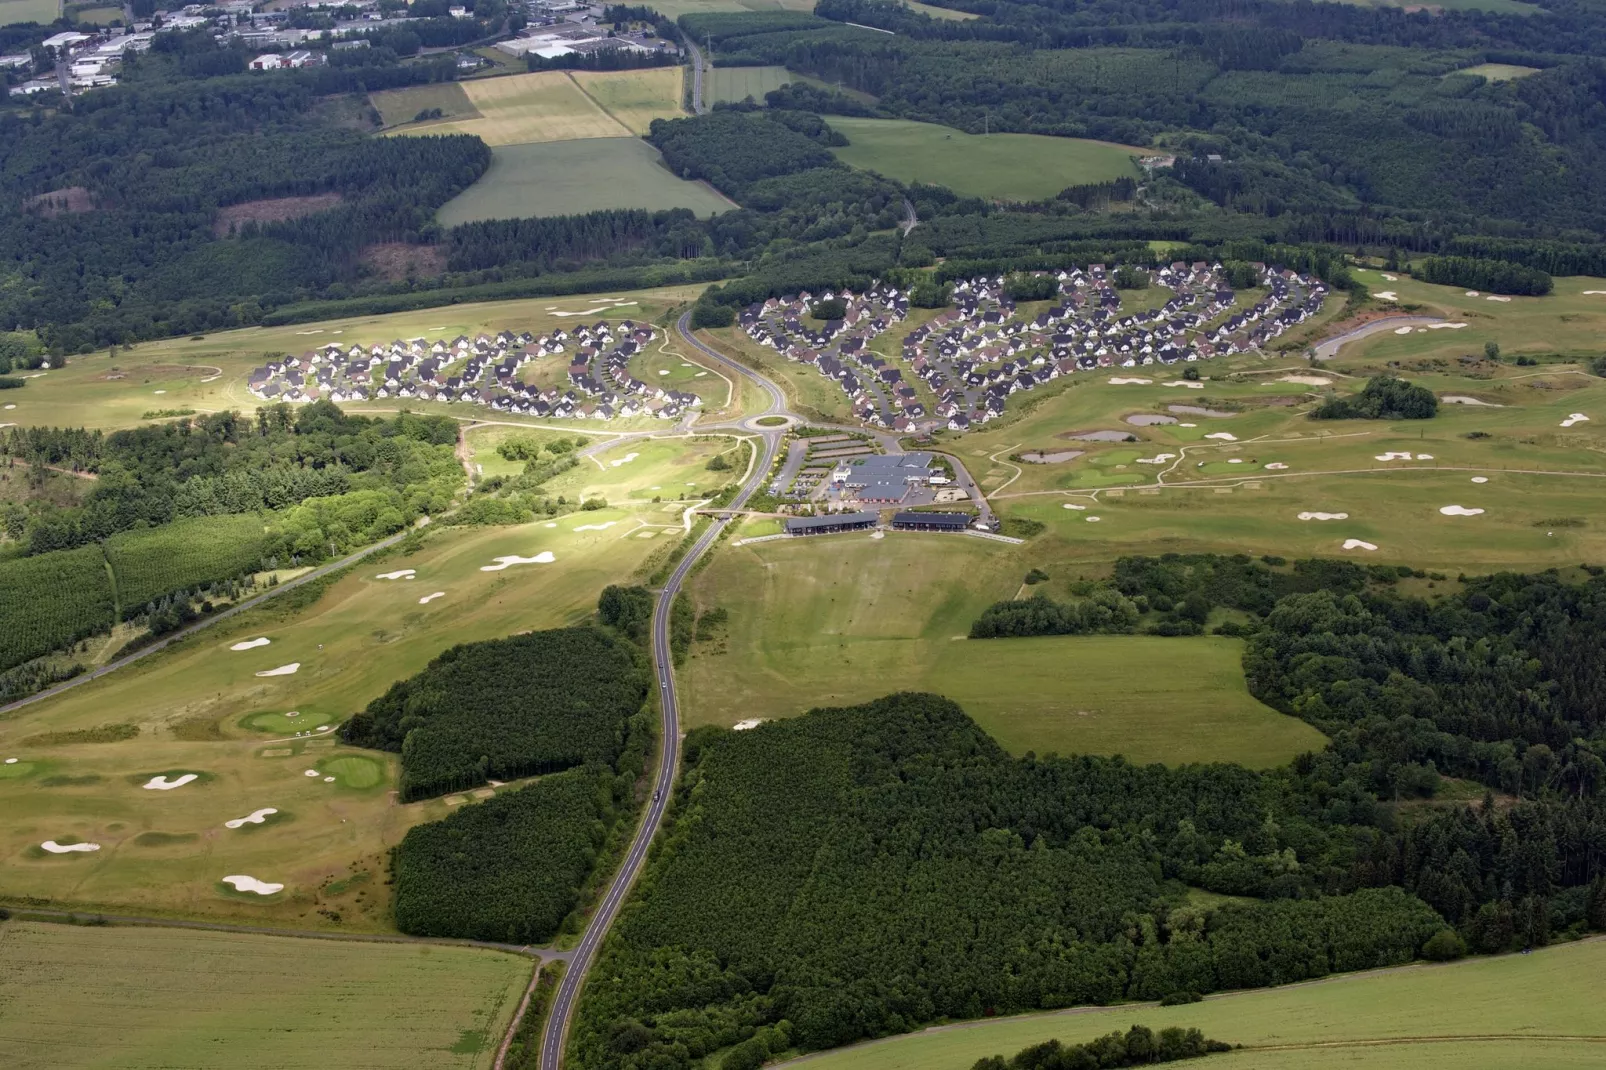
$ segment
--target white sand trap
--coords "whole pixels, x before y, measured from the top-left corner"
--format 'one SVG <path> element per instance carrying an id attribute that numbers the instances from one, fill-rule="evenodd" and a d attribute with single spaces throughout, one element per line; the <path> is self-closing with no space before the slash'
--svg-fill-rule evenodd
<path id="1" fill-rule="evenodd" d="M 870 539 L 875 540 L 882 540 L 885 536 L 885 532 L 880 530 L 871 531 Z"/>
<path id="2" fill-rule="evenodd" d="M 1145 464 L 1162 464 L 1176 457 L 1176 454 L 1163 452 L 1151 458 L 1140 458 L 1136 459 L 1136 463 Z"/>
<path id="3" fill-rule="evenodd" d="M 1569 428 L 1580 422 L 1587 422 L 1591 419 L 1586 415 L 1581 413 L 1573 413 L 1561 422 L 1560 426 L 1564 428 Z"/>
<path id="4" fill-rule="evenodd" d="M 1416 460 L 1422 461 L 1435 459 L 1433 454 L 1419 453 L 1416 456 Z"/>
<path id="5" fill-rule="evenodd" d="M 249 824 L 264 824 L 267 817 L 279 812 L 276 808 L 267 807 L 256 810 L 246 817 L 229 820 L 224 823 L 226 828 L 237 829 Z"/>
<path id="6" fill-rule="evenodd" d="M 1382 273 L 1383 280 L 1389 282 L 1397 282 L 1399 277 L 1386 273 Z"/>
<path id="7" fill-rule="evenodd" d="M 409 568 L 381 574 L 378 574 L 376 578 L 385 580 L 408 579 L 416 578 L 416 570 Z"/>
<path id="8" fill-rule="evenodd" d="M 1451 516 L 1474 516 L 1482 514 L 1486 511 L 1481 508 L 1469 508 L 1458 505 L 1449 505 L 1439 508 L 1440 514 Z"/>
<path id="9" fill-rule="evenodd" d="M 602 531 L 616 525 L 620 521 L 609 521 L 597 524 L 590 524 L 580 525 L 573 529 L 577 532 L 584 531 Z"/>
<path id="10" fill-rule="evenodd" d="M 1488 477 L 1480 476 L 1471 477 L 1471 482 L 1478 484 L 1483 484 L 1488 482 Z"/>
<path id="11" fill-rule="evenodd" d="M 532 557 L 524 557 L 516 555 L 507 555 L 494 558 L 495 564 L 480 567 L 480 571 L 488 572 L 504 570 L 514 565 L 537 563 L 542 564 L 555 562 L 555 555 L 550 551 L 544 551 Z"/>
<path id="12" fill-rule="evenodd" d="M 1347 512 L 1327 513 L 1329 512 L 1302 512 L 1298 514 L 1298 519 L 1302 521 L 1318 520 L 1319 521 L 1342 520 L 1348 519 L 1349 515 Z"/>
<path id="13" fill-rule="evenodd" d="M 90 843 L 61 844 L 54 840 L 47 840 L 40 845 L 43 850 L 53 854 L 62 854 L 78 852 L 92 852 L 100 850 L 100 844 Z"/>
<path id="14" fill-rule="evenodd" d="M 326 776 L 322 778 L 324 783 L 332 783 L 337 779 L 333 776 Z"/>
<path id="15" fill-rule="evenodd" d="M 234 651 L 243 651 L 269 645 L 271 641 L 264 636 L 232 644 L 229 650 Z"/>
<path id="16" fill-rule="evenodd" d="M 1463 322 L 1439 322 L 1428 324 L 1426 329 L 1430 330 L 1453 329 L 1462 329 L 1469 325 Z"/>
<path id="17" fill-rule="evenodd" d="M 300 662 L 293 662 L 276 668 L 255 673 L 256 677 L 271 677 L 295 674 L 299 670 Z"/>
<path id="18" fill-rule="evenodd" d="M 1088 507 L 1086 505 L 1071 503 L 1064 503 L 1061 507 L 1067 510 L 1085 511 Z"/>
<path id="19" fill-rule="evenodd" d="M 7 410 L 13 410 L 17 408 L 17 405 L 13 403 L 8 403 L 3 407 Z"/>
<path id="20" fill-rule="evenodd" d="M 1380 299 L 1390 301 L 1398 301 L 1397 294 L 1392 291 L 1380 291 L 1372 295 Z"/>
<path id="21" fill-rule="evenodd" d="M 1289 375 L 1281 377 L 1278 381 L 1312 386 L 1324 386 L 1331 385 L 1333 380 L 1327 377 L 1302 375 Z"/>
<path id="22" fill-rule="evenodd" d="M 1226 463 L 1233 464 L 1241 464 L 1246 462 L 1241 458 L 1230 458 Z"/>
<path id="23" fill-rule="evenodd" d="M 1217 432 L 1208 434 L 1204 437 L 1208 439 L 1213 439 L 1230 442 L 1237 441 L 1236 435 L 1226 432 Z"/>
<path id="24" fill-rule="evenodd" d="M 1475 290 L 1470 290 L 1465 292 L 1465 296 L 1471 298 L 1475 298 L 1481 296 L 1480 292 Z"/>
<path id="25" fill-rule="evenodd" d="M 230 875 L 222 878 L 223 882 L 231 885 L 238 891 L 255 893 L 261 895 L 271 895 L 283 890 L 285 884 L 265 882 L 248 875 Z"/>
<path id="26" fill-rule="evenodd" d="M 1266 470 L 1278 471 L 1285 470 L 1289 468 L 1288 464 L 1281 462 L 1273 462 L 1265 465 Z"/>
<path id="27" fill-rule="evenodd" d="M 303 775 L 309 778 L 315 778 L 321 775 L 319 771 L 315 769 L 306 769 Z"/>
<path id="28" fill-rule="evenodd" d="M 1179 382 L 1166 385 L 1179 386 L 1190 389 L 1201 390 L 1205 388 L 1205 384 L 1201 382 L 1187 381 L 1179 381 Z"/>
<path id="29" fill-rule="evenodd" d="M 631 462 L 638 458 L 639 454 L 635 452 L 631 452 L 621 458 L 610 461 L 611 467 L 618 467 Z"/>
<path id="30" fill-rule="evenodd" d="M 557 528 L 559 526 L 554 522 L 548 522 L 544 524 L 544 527 L 551 529 Z"/>
<path id="31" fill-rule="evenodd" d="M 1194 428 L 1198 426 L 1197 423 L 1185 422 L 1183 423 L 1179 423 L 1177 426 L 1181 428 Z"/>
<path id="32" fill-rule="evenodd" d="M 142 787 L 148 790 L 172 790 L 188 784 L 198 779 L 198 774 L 190 773 L 184 773 L 170 780 L 164 775 L 154 777 L 145 783 Z"/>
<path id="33" fill-rule="evenodd" d="M 419 605 L 428 604 L 433 600 L 444 596 L 445 592 L 436 591 L 419 599 Z"/>
<path id="34" fill-rule="evenodd" d="M 1413 460 L 1413 454 L 1408 451 L 1398 452 L 1390 451 L 1379 455 L 1375 455 L 1374 459 L 1380 461 L 1409 460 Z"/>
<path id="35" fill-rule="evenodd" d="M 754 718 L 740 721 L 732 726 L 733 731 L 743 731 L 755 728 L 766 720 L 762 718 Z"/>
<path id="36" fill-rule="evenodd" d="M 1513 299 L 1507 296 L 1499 296 L 1491 295 L 1485 297 L 1485 301 L 1491 301 L 1495 302 L 1508 303 Z"/>
<path id="37" fill-rule="evenodd" d="M 1582 291 L 1582 295 L 1606 295 L 1606 290 L 1586 290 Z"/>
<path id="38" fill-rule="evenodd" d="M 706 371 L 699 371 L 693 374 L 694 379 L 698 377 L 703 377 L 710 373 Z"/>
<path id="39" fill-rule="evenodd" d="M 665 369 L 663 370 L 659 370 L 657 374 L 661 376 L 666 376 L 670 374 L 670 370 Z"/>
<path id="40" fill-rule="evenodd" d="M 1085 518 L 1086 522 L 1098 522 L 1102 519 L 1098 516 L 1087 516 Z"/>
<path id="41" fill-rule="evenodd" d="M 1504 407 L 1496 403 L 1491 403 L 1475 397 L 1464 395 L 1443 395 L 1440 400 L 1446 403 L 1482 407 Z"/>
<path id="42" fill-rule="evenodd" d="M 1404 326 L 1396 329 L 1392 332 L 1398 335 L 1408 335 L 1414 332 L 1412 326 Z"/>
<path id="43" fill-rule="evenodd" d="M 18 758 L 13 757 L 5 759 L 5 764 L 9 765 L 16 764 L 19 762 Z"/>
<path id="44" fill-rule="evenodd" d="M 1152 379 L 1138 377 L 1113 377 L 1108 380 L 1111 385 L 1151 385 Z"/>
<path id="45" fill-rule="evenodd" d="M 1377 550 L 1377 545 L 1358 539 L 1351 538 L 1344 541 L 1342 548 L 1348 550 L 1360 549 L 1369 551 L 1373 551 Z"/>

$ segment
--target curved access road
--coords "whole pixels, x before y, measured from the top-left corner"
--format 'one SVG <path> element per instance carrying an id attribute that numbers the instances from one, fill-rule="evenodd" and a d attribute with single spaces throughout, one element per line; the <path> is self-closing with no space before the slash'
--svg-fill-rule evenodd
<path id="1" fill-rule="evenodd" d="M 669 618 L 673 600 L 696 563 L 717 541 L 731 518 L 719 516 L 683 557 L 658 594 L 653 615 L 651 645 L 654 673 L 660 691 L 662 744 L 651 797 L 625 857 L 591 919 L 556 992 L 543 1033 L 539 1065 L 542 1070 L 561 1070 L 566 1040 L 581 989 L 605 937 L 645 863 L 652 842 L 668 808 L 677 771 L 680 746 L 678 704 L 669 639 Z M 778 386 L 755 372 L 713 351 L 691 335 L 688 312 L 675 325 L 681 339 L 706 357 L 751 380 L 767 392 L 771 404 L 763 415 L 792 415 L 785 410 L 785 398 Z M 738 511 L 764 482 L 778 453 L 785 428 L 761 431 L 761 448 L 757 463 L 728 508 Z"/>
<path id="2" fill-rule="evenodd" d="M 1426 326 L 1445 322 L 1442 318 L 1430 316 L 1392 315 L 1368 322 L 1317 344 L 1314 349 L 1315 361 L 1325 361 L 1334 358 L 1344 345 L 1378 333 L 1397 330 L 1404 327 Z"/>

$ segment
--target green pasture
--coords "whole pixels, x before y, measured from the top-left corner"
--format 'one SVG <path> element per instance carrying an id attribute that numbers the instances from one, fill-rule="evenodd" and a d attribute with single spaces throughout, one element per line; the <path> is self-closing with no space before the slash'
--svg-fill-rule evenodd
<path id="1" fill-rule="evenodd" d="M 652 343 L 630 361 L 631 371 L 636 377 L 650 385 L 698 395 L 703 400 L 702 419 L 733 418 L 745 411 L 744 396 L 753 387 L 734 383 L 728 370 L 696 354 L 684 355 L 666 345 L 660 340 Z"/>
<path id="2" fill-rule="evenodd" d="M 46 25 L 56 20 L 61 12 L 61 0 L 0 0 L 0 25 L 30 22 Z"/>
<path id="3" fill-rule="evenodd" d="M 1137 762 L 1233 761 L 1261 768 L 1325 745 L 1321 733 L 1250 698 L 1241 673 L 1239 642 L 1220 638 L 1164 639 L 1140 636 L 1054 637 L 984 641 L 966 639 L 970 624 L 990 602 L 1015 596 L 1027 569 L 1048 562 L 1032 550 L 954 536 L 896 534 L 879 539 L 850 535 L 727 548 L 696 579 L 695 596 L 701 609 L 723 606 L 731 616 L 722 648 L 699 643 L 683 675 L 687 723 L 733 724 L 745 719 L 790 716 L 817 705 L 848 705 L 896 690 L 936 691 L 956 701 L 1011 752 L 1120 753 Z"/>
<path id="4" fill-rule="evenodd" d="M 0 901 L 28 898 L 81 908 L 170 916 L 225 917 L 304 927 L 334 926 L 319 909 L 338 909 L 342 929 L 389 929 L 388 898 L 382 880 L 336 898 L 320 890 L 324 883 L 360 870 L 383 874 L 386 853 L 412 825 L 449 812 L 442 799 L 403 806 L 394 802 L 395 756 L 344 748 L 329 734 L 306 737 L 307 722 L 277 736 L 261 730 L 292 709 L 345 718 L 450 645 L 572 623 L 588 616 L 602 587 L 627 579 L 662 541 L 635 537 L 640 521 L 675 525 L 680 518 L 648 507 L 636 512 L 610 508 L 517 527 L 436 531 L 418 553 L 360 564 L 304 610 L 258 609 L 108 677 L 24 709 L 0 724 L 0 758 L 18 757 L 17 765 L 0 767 Z M 28 737 L 124 721 L 140 725 L 138 737 L 115 743 L 28 745 Z M 233 873 L 287 885 L 284 893 L 267 900 L 218 891 L 217 881 Z M 71 837 L 102 844 L 99 852 L 35 857 L 40 842 Z M 203 779 L 166 792 L 141 787 L 152 773 L 162 771 L 204 773 Z M 266 806 L 295 815 L 264 826 L 223 827 Z M 547 551 L 555 560 L 482 572 L 500 556 L 536 557 Z M 263 678 L 255 673 L 296 662 L 297 673 Z M 270 644 L 233 652 L 231 645 L 261 636 Z M 378 575 L 411 568 L 414 578 L 380 579 Z"/>
<path id="5" fill-rule="evenodd" d="M 422 111 L 438 109 L 442 116 L 423 121 L 436 122 L 446 119 L 480 119 L 481 114 L 471 101 L 459 82 L 443 82 L 400 89 L 380 91 L 370 94 L 370 102 L 379 112 L 385 128 L 391 128 L 412 123 Z"/>
<path id="6" fill-rule="evenodd" d="M 249 373 L 277 353 L 300 353 L 330 342 L 368 344 L 412 337 L 446 338 L 515 329 L 539 333 L 601 318 L 668 322 L 671 309 L 697 299 L 701 285 L 687 285 L 639 291 L 461 304 L 447 307 L 265 328 L 255 327 L 195 337 L 159 340 L 70 358 L 68 366 L 31 374 L 24 389 L 7 391 L 6 403 L 17 407 L 0 412 L 0 422 L 102 428 L 134 427 L 151 408 L 188 407 L 205 412 L 235 409 L 249 414 L 262 403 L 245 388 Z M 402 407 L 455 415 L 470 420 L 490 414 L 479 406 L 389 399 L 347 409 L 372 412 L 393 411 Z M 592 434 L 592 426 L 573 420 L 575 430 Z M 613 432 L 631 425 L 616 420 L 607 426 Z M 513 424 L 520 418 L 497 416 Z M 660 426 L 649 419 L 644 426 Z"/>
<path id="7" fill-rule="evenodd" d="M 437 217 L 445 227 L 489 219 L 571 215 L 616 208 L 670 209 L 689 208 L 702 218 L 732 208 L 733 204 L 705 184 L 684 180 L 667 170 L 657 150 L 637 137 L 596 137 L 587 139 L 495 146 L 489 170 L 470 187 L 438 210 Z"/>
<path id="8" fill-rule="evenodd" d="M 339 942 L 278 936 L 139 927 L 82 927 L 15 921 L 0 926 L 0 1046 L 9 1070 L 86 1066 L 163 1067 L 228 1065 L 239 1070 L 381 1065 L 389 1070 L 488 1069 L 529 976 L 531 963 L 520 956 L 476 948 Z"/>
<path id="9" fill-rule="evenodd" d="M 108 26 L 123 19 L 124 13 L 122 8 L 114 6 L 86 7 L 74 13 L 74 17 L 77 21 L 89 23 L 99 26 Z"/>
<path id="10" fill-rule="evenodd" d="M 1245 1049 L 1207 1057 L 1202 1064 L 1223 1070 L 1333 1070 L 1345 1066 L 1374 1070 L 1522 1070 L 1539 1066 L 1561 1069 L 1600 1066 L 1606 1035 L 1601 1025 L 1595 986 L 1606 969 L 1606 940 L 1597 938 L 1525 954 L 1473 959 L 1437 966 L 1419 965 L 1347 975 L 1287 987 L 1213 996 L 1198 1004 L 1164 1008 L 1148 1005 L 1102 1009 L 1088 1008 L 945 1026 L 816 1055 L 780 1066 L 808 1066 L 810 1070 L 966 1070 L 982 1057 L 1012 1054 L 1051 1038 L 1075 1044 L 1138 1023 L 1156 1030 L 1172 1026 L 1200 1029 L 1208 1036 Z M 1541 991 L 1544 998 L 1520 998 Z"/>
<path id="11" fill-rule="evenodd" d="M 628 440 L 601 452 L 580 458 L 580 465 L 550 480 L 543 489 L 549 496 L 564 495 L 582 500 L 601 497 L 612 503 L 627 501 L 649 501 L 656 497 L 669 501 L 705 498 L 743 474 L 741 466 L 724 471 L 707 470 L 706 465 L 714 456 L 724 454 L 735 467 L 745 459 L 735 439 L 722 436 L 702 436 Z M 596 513 L 584 513 L 562 518 L 558 522 L 565 527 L 595 522 Z"/>
<path id="12" fill-rule="evenodd" d="M 815 0 L 664 0 L 654 4 L 654 9 L 669 19 L 678 19 L 681 15 L 706 13 L 785 10 L 811 12 L 815 5 Z"/>
<path id="13" fill-rule="evenodd" d="M 1004 200 L 1026 201 L 1052 197 L 1068 186 L 1139 174 L 1131 157 L 1148 151 L 1140 148 L 1090 140 L 1026 134 L 975 135 L 939 125 L 902 120 L 832 117 L 828 123 L 849 138 L 849 146 L 832 149 L 838 158 L 851 165 L 906 182 L 918 180 L 946 186 L 960 193 Z"/>
<path id="14" fill-rule="evenodd" d="M 704 97 L 707 103 L 737 103 L 749 98 L 760 104 L 764 103 L 765 94 L 795 79 L 784 66 L 766 66 L 762 67 L 717 67 L 705 73 Z"/>

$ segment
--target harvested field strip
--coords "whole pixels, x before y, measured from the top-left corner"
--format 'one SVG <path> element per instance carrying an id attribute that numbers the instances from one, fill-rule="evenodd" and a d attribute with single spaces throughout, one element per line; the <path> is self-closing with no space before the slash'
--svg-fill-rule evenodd
<path id="1" fill-rule="evenodd" d="M 637 135 L 646 134 L 653 119 L 678 117 L 683 114 L 680 104 L 683 92 L 684 69 L 678 66 L 630 71 L 604 72 L 576 71 L 571 76 L 577 86 L 610 116 Z"/>
<path id="2" fill-rule="evenodd" d="M 413 135 L 463 133 L 477 135 L 489 145 L 497 146 L 577 139 L 627 137 L 633 131 L 611 116 L 565 72 L 548 71 L 470 81 L 459 84 L 479 117 L 410 124 L 396 133 Z"/>

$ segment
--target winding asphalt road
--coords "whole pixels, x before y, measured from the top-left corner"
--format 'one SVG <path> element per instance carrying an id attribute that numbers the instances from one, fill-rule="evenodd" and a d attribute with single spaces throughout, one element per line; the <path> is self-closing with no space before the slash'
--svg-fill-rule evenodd
<path id="1" fill-rule="evenodd" d="M 651 645 L 655 676 L 660 688 L 662 744 L 652 796 L 624 860 L 593 915 L 561 981 L 544 1029 L 539 1066 L 543 1070 L 560 1070 L 567 1036 L 581 989 L 607 933 L 645 863 L 653 839 L 667 812 L 677 772 L 680 746 L 678 704 L 669 639 L 670 608 L 685 579 L 701 557 L 716 543 L 731 517 L 718 517 L 684 556 L 658 594 L 654 609 Z M 786 411 L 784 395 L 775 383 L 710 349 L 691 335 L 688 312 L 675 325 L 682 340 L 706 357 L 754 382 L 768 393 L 770 405 L 763 415 L 794 417 Z M 762 446 L 758 461 L 728 508 L 737 512 L 766 479 L 778 453 L 785 427 L 757 429 Z"/>

